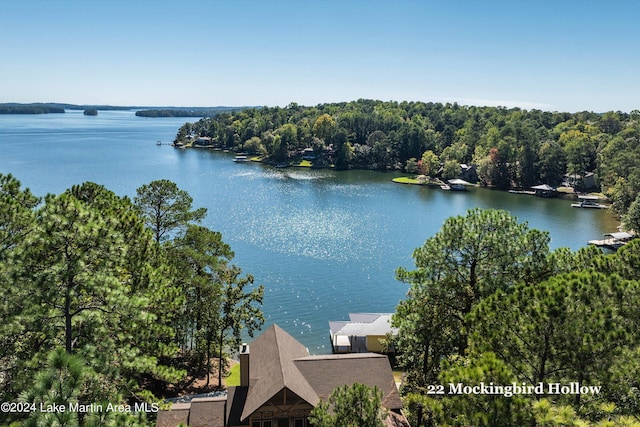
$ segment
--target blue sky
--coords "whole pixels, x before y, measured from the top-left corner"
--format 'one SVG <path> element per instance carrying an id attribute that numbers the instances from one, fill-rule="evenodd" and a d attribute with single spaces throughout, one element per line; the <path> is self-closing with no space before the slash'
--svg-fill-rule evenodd
<path id="1" fill-rule="evenodd" d="M 486 0 L 361 1 L 177 0 L 0 0 L 0 102 L 65 102 L 83 104 L 200 106 L 285 105 L 294 102 L 304 105 L 354 100 L 360 98 L 403 101 L 457 102 L 462 104 L 516 106 L 554 111 L 629 111 L 640 108 L 640 1 Z"/>

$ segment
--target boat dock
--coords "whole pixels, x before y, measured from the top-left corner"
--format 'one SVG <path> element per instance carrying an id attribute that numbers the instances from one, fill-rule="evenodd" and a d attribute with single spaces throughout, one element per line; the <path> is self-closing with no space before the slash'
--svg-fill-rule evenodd
<path id="1" fill-rule="evenodd" d="M 608 205 L 604 205 L 599 203 L 600 197 L 596 196 L 588 195 L 579 195 L 578 197 L 579 203 L 572 203 L 571 206 L 577 208 L 588 208 L 605 209 L 610 207 Z"/>
<path id="2" fill-rule="evenodd" d="M 615 233 L 609 233 L 604 235 L 604 239 L 600 240 L 592 240 L 588 241 L 589 244 L 594 246 L 603 247 L 608 249 L 615 250 L 622 246 L 634 238 L 635 236 L 632 234 L 624 232 L 617 232 Z"/>
<path id="3" fill-rule="evenodd" d="M 461 179 L 452 179 L 447 181 L 448 183 L 440 186 L 442 190 L 453 191 L 467 191 L 466 185 L 472 185 L 468 182 Z"/>

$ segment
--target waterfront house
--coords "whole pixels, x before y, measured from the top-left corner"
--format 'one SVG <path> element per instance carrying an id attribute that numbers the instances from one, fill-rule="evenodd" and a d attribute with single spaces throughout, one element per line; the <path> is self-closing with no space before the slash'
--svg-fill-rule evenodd
<path id="1" fill-rule="evenodd" d="M 466 181 L 473 182 L 477 182 L 478 178 L 477 173 L 476 166 L 472 164 L 460 164 L 461 171 L 460 172 L 459 178 Z"/>
<path id="2" fill-rule="evenodd" d="M 350 321 L 333 321 L 329 322 L 330 335 L 333 353 L 352 353 L 365 352 L 386 353 L 390 352 L 385 345 L 387 334 L 397 335 L 397 329 L 391 327 L 391 313 L 349 313 Z"/>
<path id="3" fill-rule="evenodd" d="M 597 179 L 596 175 L 592 172 L 588 172 L 583 175 L 577 174 L 564 174 L 564 180 L 563 185 L 574 188 L 578 188 L 584 190 L 592 189 L 597 187 Z"/>
<path id="4" fill-rule="evenodd" d="M 317 158 L 315 157 L 313 148 L 306 148 L 302 150 L 302 159 L 305 160 L 314 160 Z"/>
<path id="5" fill-rule="evenodd" d="M 239 352 L 240 374 L 240 386 L 230 387 L 226 396 L 210 398 L 195 399 L 187 404 L 175 404 L 169 410 L 159 412 L 156 427 L 174 427 L 181 423 L 194 427 L 208 426 L 215 427 L 309 427 L 308 417 L 310 412 L 322 399 L 326 399 L 335 388 L 357 382 L 372 387 L 377 386 L 383 393 L 382 405 L 390 412 L 384 424 L 394 427 L 409 427 L 408 423 L 400 411 L 402 404 L 387 356 L 373 353 L 341 354 L 311 356 L 303 345 L 276 324 L 265 331 L 249 345 L 243 344 Z"/>

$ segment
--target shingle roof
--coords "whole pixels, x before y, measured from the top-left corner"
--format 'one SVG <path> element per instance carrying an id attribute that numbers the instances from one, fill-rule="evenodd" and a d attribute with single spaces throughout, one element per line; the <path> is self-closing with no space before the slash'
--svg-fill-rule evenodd
<path id="1" fill-rule="evenodd" d="M 350 385 L 357 382 L 372 387 L 377 386 L 383 394 L 382 405 L 389 409 L 398 409 L 403 407 L 390 366 L 388 358 L 383 355 L 372 353 L 350 353 L 352 354 L 310 356 L 294 360 L 296 366 L 320 398 L 326 399 L 335 388 L 346 385 Z"/>
<path id="2" fill-rule="evenodd" d="M 307 349 L 300 343 L 278 326 L 274 324 L 262 334 L 252 342 L 250 351 L 249 388 L 241 419 L 245 419 L 262 406 L 266 402 L 285 387 L 315 407 L 319 400 L 318 396 L 294 364 L 294 359 L 310 356 Z"/>
<path id="3" fill-rule="evenodd" d="M 273 325 L 251 343 L 249 357 L 249 386 L 230 387 L 226 400 L 226 425 L 249 426 L 249 417 L 283 390 L 288 390 L 312 406 L 316 406 L 321 398 L 327 398 L 335 388 L 357 382 L 371 387 L 376 386 L 383 392 L 382 406 L 393 411 L 403 407 L 400 399 L 387 356 L 371 353 L 361 353 L 311 356 L 303 345 L 277 325 Z M 174 421 L 179 419 L 186 423 L 190 414 L 208 425 L 223 425 L 220 417 L 225 413 L 223 399 L 202 399 L 185 407 L 174 404 L 171 411 L 162 411 L 158 416 L 157 426 L 175 425 Z M 396 427 L 409 427 L 401 415 L 391 413 L 384 425 Z M 212 424 L 216 419 L 219 424 Z"/>
<path id="4" fill-rule="evenodd" d="M 368 353 L 311 356 L 303 345 L 281 328 L 274 324 L 251 343 L 250 351 L 249 382 L 246 399 L 240 420 L 245 420 L 279 392 L 286 388 L 311 405 L 316 406 L 321 398 L 327 398 L 335 388 L 359 382 L 370 387 L 377 386 L 383 393 L 382 405 L 389 409 L 398 409 L 402 407 L 400 398 L 387 357 L 383 355 Z"/>

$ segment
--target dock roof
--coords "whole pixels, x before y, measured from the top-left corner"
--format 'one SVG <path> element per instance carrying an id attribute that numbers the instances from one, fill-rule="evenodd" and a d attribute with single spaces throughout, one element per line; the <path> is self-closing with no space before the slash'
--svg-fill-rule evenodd
<path id="1" fill-rule="evenodd" d="M 360 336 L 376 336 L 385 335 L 390 332 L 397 333 L 397 328 L 391 327 L 391 320 L 392 314 L 388 313 L 350 313 L 350 317 L 351 321 L 342 321 L 330 322 L 331 335 Z"/>
<path id="2" fill-rule="evenodd" d="M 634 237 L 634 235 L 626 232 L 616 232 L 612 233 L 608 233 L 604 235 L 606 236 L 610 236 L 615 239 L 618 240 L 626 240 L 630 239 Z"/>

